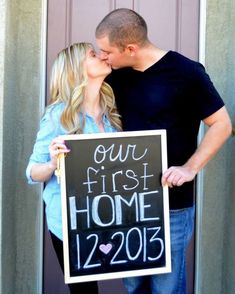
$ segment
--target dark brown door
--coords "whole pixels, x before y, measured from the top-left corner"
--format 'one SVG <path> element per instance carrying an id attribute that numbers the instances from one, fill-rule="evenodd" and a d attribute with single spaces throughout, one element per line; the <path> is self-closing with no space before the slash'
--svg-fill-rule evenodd
<path id="1" fill-rule="evenodd" d="M 145 19 L 149 28 L 149 38 L 157 46 L 166 50 L 175 50 L 195 60 L 198 60 L 198 52 L 199 42 L 198 38 L 199 24 L 199 0 L 130 0 L 48 0 L 48 36 L 47 59 L 47 70 L 50 72 L 51 65 L 58 52 L 65 47 L 74 42 L 85 41 L 95 43 L 94 31 L 96 26 L 103 17 L 110 11 L 116 8 L 125 7 L 133 9 L 140 13 Z M 67 286 L 64 283 L 63 276 L 60 269 L 48 235 L 46 224 L 45 225 L 44 252 L 44 294 L 49 294 L 54 293 L 61 294 L 69 293 Z M 126 292 L 120 279 L 115 280 L 99 282 L 100 294 L 125 294 Z M 188 264 L 187 268 L 188 280 L 188 294 L 193 294 L 194 268 L 194 239 L 193 237 L 188 253 Z"/>

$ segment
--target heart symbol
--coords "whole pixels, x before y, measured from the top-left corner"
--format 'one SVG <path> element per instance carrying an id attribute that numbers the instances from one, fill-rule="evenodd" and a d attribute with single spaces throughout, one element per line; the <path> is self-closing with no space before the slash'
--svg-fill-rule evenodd
<path id="1" fill-rule="evenodd" d="M 100 252 L 101 250 L 104 254 L 108 254 L 112 248 L 112 244 L 108 243 L 109 244 L 104 245 L 106 244 L 102 244 L 99 246 Z"/>

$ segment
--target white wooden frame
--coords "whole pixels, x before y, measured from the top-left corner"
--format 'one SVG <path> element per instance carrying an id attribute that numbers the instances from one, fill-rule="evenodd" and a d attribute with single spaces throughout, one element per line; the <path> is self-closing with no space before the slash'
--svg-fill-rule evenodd
<path id="1" fill-rule="evenodd" d="M 64 258 L 64 267 L 65 283 L 84 282 L 94 280 L 103 280 L 121 278 L 129 276 L 139 276 L 163 273 L 171 272 L 170 236 L 169 215 L 169 209 L 168 188 L 163 186 L 163 195 L 164 217 L 164 224 L 165 246 L 165 253 L 166 263 L 164 267 L 156 268 L 141 269 L 128 271 L 127 270 L 110 273 L 106 273 L 87 275 L 77 276 L 72 278 L 70 274 L 69 253 L 68 235 L 67 210 L 66 188 L 65 167 L 65 158 L 63 155 L 60 162 L 61 174 L 61 179 L 62 207 L 63 230 Z M 62 136 L 66 140 L 82 140 L 106 138 L 110 138 L 138 136 L 161 136 L 162 164 L 162 173 L 167 169 L 167 159 L 166 130 L 152 130 L 150 131 L 138 131 L 128 132 L 110 133 L 88 134 L 76 135 L 72 135 Z"/>
<path id="2" fill-rule="evenodd" d="M 201 291 L 201 286 L 202 280 L 201 271 L 203 262 L 201 254 L 202 250 L 202 238 L 201 234 L 202 230 L 203 205 L 204 191 L 204 172 L 203 170 L 199 172 L 197 177 L 196 202 L 196 209 L 195 232 L 195 269 L 194 290 L 195 294 L 199 294 Z M 207 8 L 207 0 L 200 0 L 200 10 L 199 14 L 200 18 L 199 27 L 199 61 L 205 66 L 205 61 L 206 49 L 205 51 L 206 43 L 206 30 Z M 205 132 L 205 128 L 203 123 L 201 123 L 198 136 L 198 144 L 200 144 Z"/>

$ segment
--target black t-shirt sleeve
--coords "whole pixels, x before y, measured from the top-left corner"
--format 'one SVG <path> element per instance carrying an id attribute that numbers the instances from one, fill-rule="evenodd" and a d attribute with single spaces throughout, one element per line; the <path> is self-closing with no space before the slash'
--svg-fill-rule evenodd
<path id="1" fill-rule="evenodd" d="M 202 120 L 211 115 L 217 111 L 222 107 L 224 106 L 224 103 L 220 95 L 216 89 L 209 76 L 206 72 L 204 67 L 203 65 L 199 63 L 195 63 L 194 69 L 192 77 L 193 88 L 195 91 L 194 95 L 195 95 L 196 106 L 197 108 L 199 118 Z"/>

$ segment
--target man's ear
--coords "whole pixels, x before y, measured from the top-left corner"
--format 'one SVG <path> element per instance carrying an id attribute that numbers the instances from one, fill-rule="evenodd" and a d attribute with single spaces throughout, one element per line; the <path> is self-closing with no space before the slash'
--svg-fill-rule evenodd
<path id="1" fill-rule="evenodd" d="M 125 47 L 127 48 L 125 49 L 127 53 L 131 56 L 134 56 L 136 54 L 138 47 L 138 45 L 136 44 L 129 44 Z"/>

